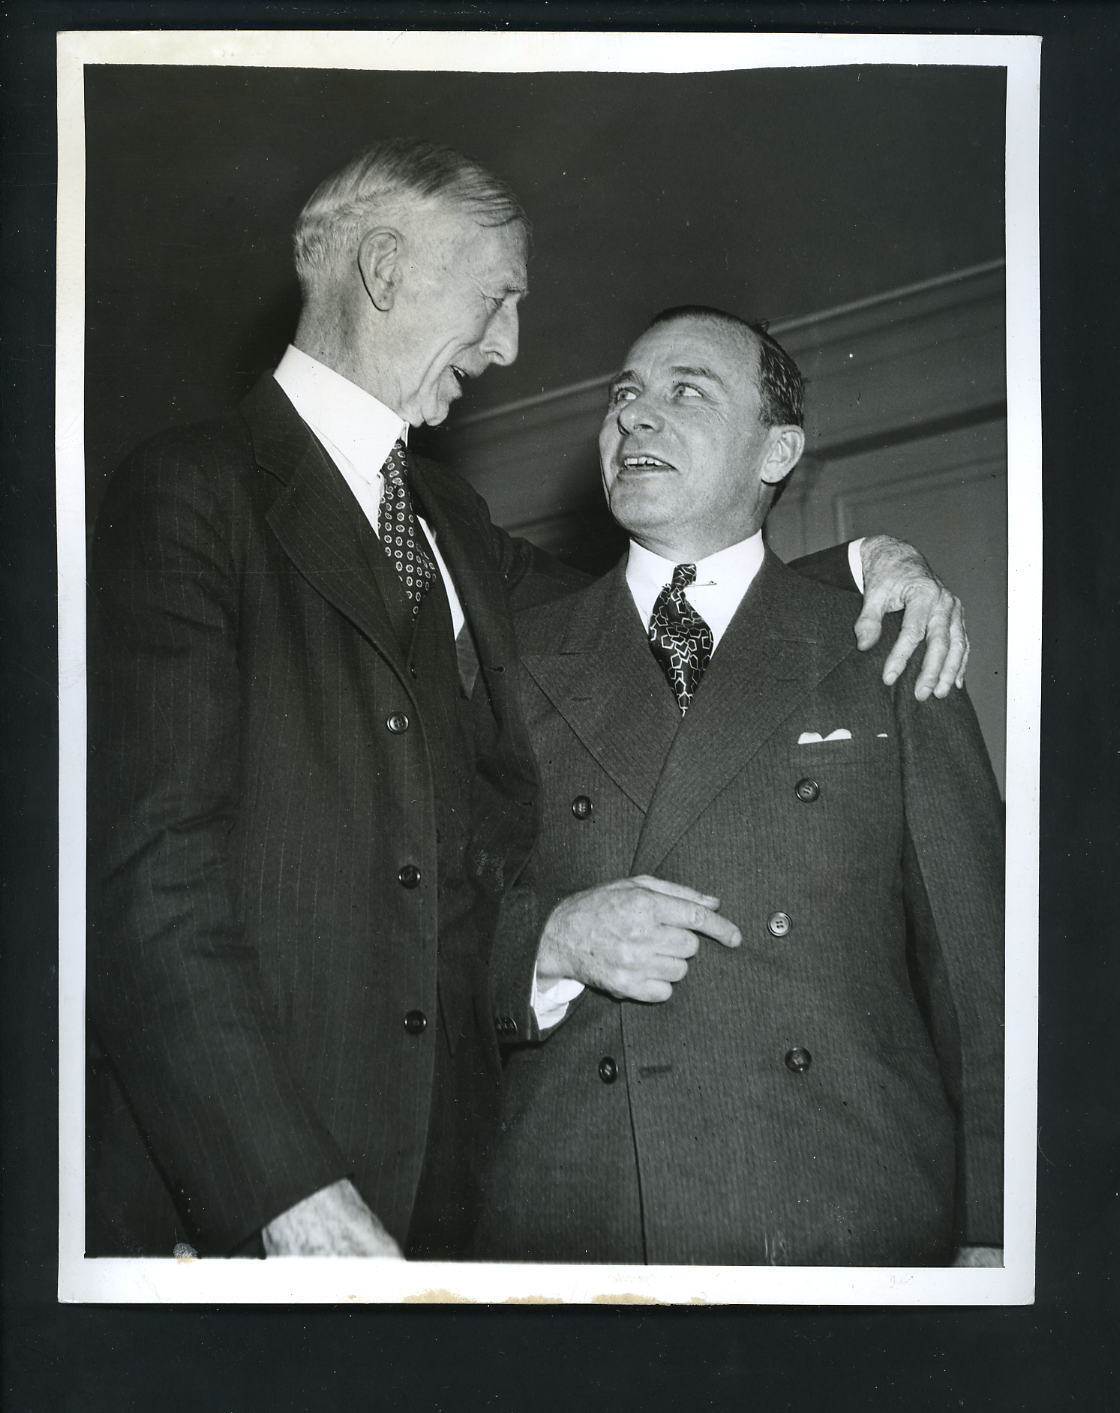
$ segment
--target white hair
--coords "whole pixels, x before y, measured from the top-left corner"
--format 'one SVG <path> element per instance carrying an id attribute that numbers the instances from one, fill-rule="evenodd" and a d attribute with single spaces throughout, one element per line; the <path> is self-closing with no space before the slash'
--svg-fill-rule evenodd
<path id="1" fill-rule="evenodd" d="M 449 148 L 417 139 L 395 138 L 374 145 L 320 184 L 303 208 L 295 227 L 293 239 L 296 272 L 306 295 L 315 282 L 336 268 L 339 260 L 348 258 L 379 213 L 405 202 L 442 201 L 474 217 L 481 224 L 495 227 L 519 222 L 528 233 L 529 222 L 513 191 L 481 164 Z"/>

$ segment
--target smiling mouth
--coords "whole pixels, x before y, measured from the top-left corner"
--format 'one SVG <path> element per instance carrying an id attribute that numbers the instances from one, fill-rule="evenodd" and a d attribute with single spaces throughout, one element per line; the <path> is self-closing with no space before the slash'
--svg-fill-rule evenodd
<path id="1" fill-rule="evenodd" d="M 655 456 L 648 454 L 631 453 L 621 457 L 620 472 L 640 472 L 672 470 L 676 469 L 671 464 Z"/>
<path id="2" fill-rule="evenodd" d="M 469 376 L 462 368 L 452 363 L 449 367 L 459 387 L 461 388 Z"/>

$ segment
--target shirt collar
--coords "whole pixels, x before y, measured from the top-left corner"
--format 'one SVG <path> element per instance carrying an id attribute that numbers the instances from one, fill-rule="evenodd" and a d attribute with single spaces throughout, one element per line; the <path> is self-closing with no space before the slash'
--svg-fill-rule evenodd
<path id="1" fill-rule="evenodd" d="M 696 588 L 713 584 L 743 595 L 763 564 L 764 550 L 762 531 L 758 530 L 754 535 L 696 562 Z M 635 593 L 653 591 L 655 597 L 661 588 L 670 583 L 675 564 L 682 561 L 668 560 L 631 540 L 626 571 L 627 582 Z"/>
<path id="2" fill-rule="evenodd" d="M 274 376 L 301 418 L 319 438 L 343 456 L 359 475 L 369 480 L 378 473 L 395 442 L 402 438 L 407 441 L 408 425 L 399 415 L 359 386 L 297 348 L 288 346 Z"/>

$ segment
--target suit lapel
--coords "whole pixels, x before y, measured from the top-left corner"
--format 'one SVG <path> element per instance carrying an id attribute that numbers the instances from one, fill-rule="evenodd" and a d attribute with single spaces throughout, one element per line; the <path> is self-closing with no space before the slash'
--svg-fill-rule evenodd
<path id="1" fill-rule="evenodd" d="M 403 650 L 387 606 L 370 568 L 367 549 L 371 532 L 367 521 L 335 466 L 271 376 L 262 380 L 240 407 L 250 430 L 257 463 L 281 483 L 281 489 L 266 516 L 284 551 L 310 584 L 355 626 L 389 659 L 402 664 Z"/>
<path id="2" fill-rule="evenodd" d="M 480 537 L 477 519 L 470 515 L 455 494 L 455 471 L 409 454 L 410 482 L 417 511 L 425 517 L 434 532 L 439 550 L 450 571 L 467 623 L 475 639 L 480 658 L 505 665 L 515 653 L 510 617 L 503 604 L 500 612 L 494 595 L 504 600 L 504 590 L 492 565 L 492 554 Z"/>
<path id="3" fill-rule="evenodd" d="M 728 629 L 667 754 L 635 853 L 633 873 L 655 872 L 671 848 L 709 804 L 764 745 L 803 698 L 856 647 L 850 632 L 836 632 L 832 622 L 822 623 L 820 592 L 769 554 Z"/>
<path id="4" fill-rule="evenodd" d="M 464 612 L 465 630 L 471 635 L 478 668 L 483 672 L 497 716 L 506 721 L 516 709 L 516 644 L 508 602 L 508 591 L 495 560 L 492 547 L 481 532 L 479 517 L 459 496 L 456 473 L 447 468 L 410 454 L 410 478 L 417 508 L 435 532 L 438 548 L 448 567 Z M 459 640 L 457 648 L 461 664 L 472 656 Z"/>
<path id="5" fill-rule="evenodd" d="M 547 651 L 535 651 L 535 641 L 528 641 L 522 652 L 523 665 L 593 757 L 640 809 L 648 809 L 681 719 L 664 675 L 653 657 L 627 587 L 623 562 L 604 578 L 548 610 L 541 621 L 563 629 L 557 633 L 558 645 Z"/>

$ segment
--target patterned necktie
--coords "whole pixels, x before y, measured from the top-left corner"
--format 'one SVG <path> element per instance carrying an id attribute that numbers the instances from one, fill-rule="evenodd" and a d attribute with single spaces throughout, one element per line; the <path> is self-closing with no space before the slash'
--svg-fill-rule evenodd
<path id="1" fill-rule="evenodd" d="M 696 564 L 681 564 L 674 567 L 671 584 L 664 587 L 655 601 L 648 629 L 651 649 L 662 667 L 675 694 L 682 717 L 691 705 L 701 677 L 709 663 L 713 649 L 713 636 L 710 627 L 684 596 L 684 589 L 695 582 Z"/>
<path id="2" fill-rule="evenodd" d="M 397 440 L 382 468 L 384 486 L 378 521 L 381 542 L 399 577 L 413 616 L 417 615 L 424 596 L 435 581 L 438 571 L 417 524 L 411 498 L 405 478 L 407 464 L 404 442 Z"/>

